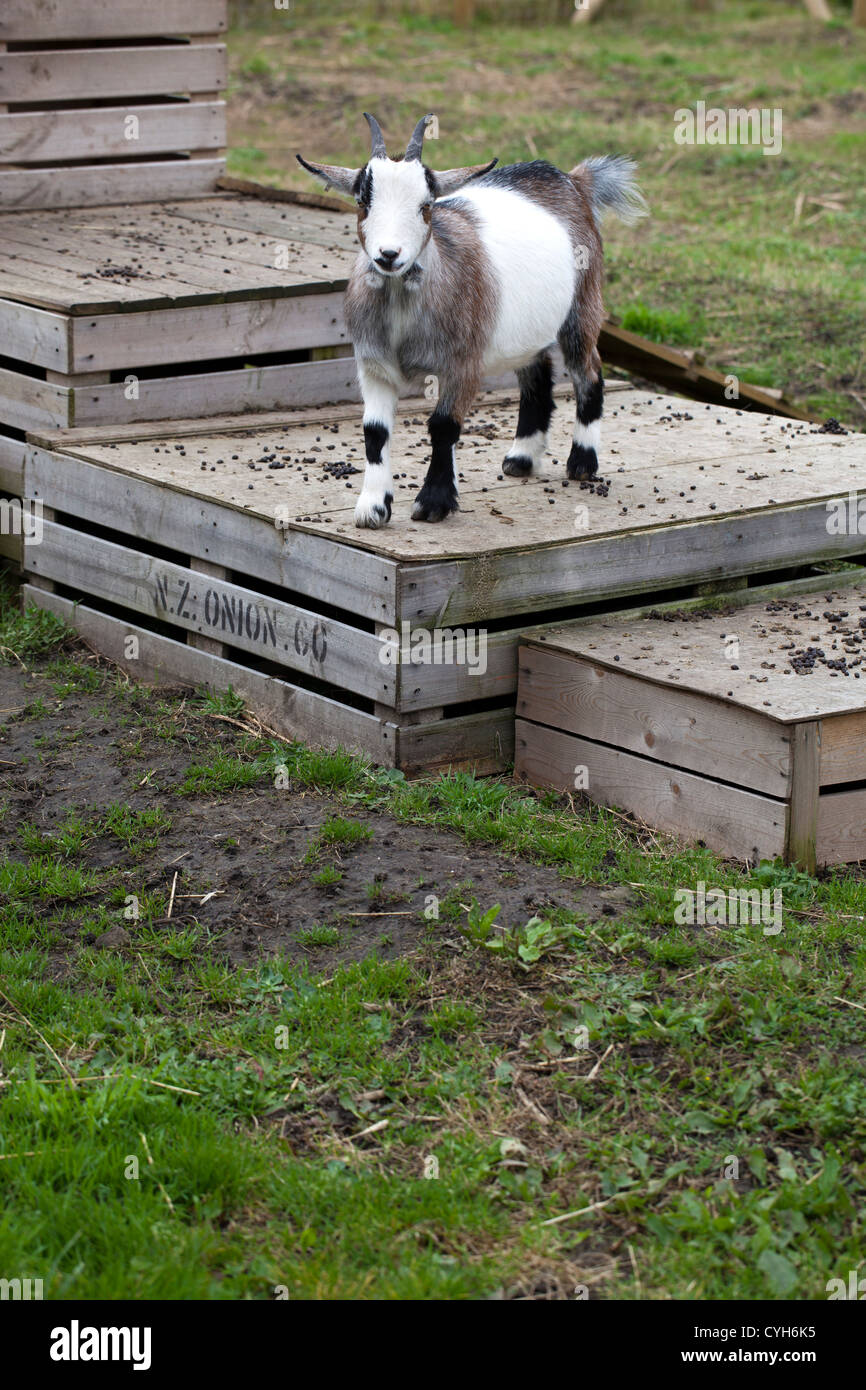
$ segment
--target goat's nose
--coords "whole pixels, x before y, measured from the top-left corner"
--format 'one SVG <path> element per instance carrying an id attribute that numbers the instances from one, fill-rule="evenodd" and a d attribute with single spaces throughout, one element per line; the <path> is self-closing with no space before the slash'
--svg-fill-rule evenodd
<path id="1" fill-rule="evenodd" d="M 399 256 L 401 248 L 393 249 L 386 249 L 382 248 L 375 262 L 387 269 L 390 269 Z"/>

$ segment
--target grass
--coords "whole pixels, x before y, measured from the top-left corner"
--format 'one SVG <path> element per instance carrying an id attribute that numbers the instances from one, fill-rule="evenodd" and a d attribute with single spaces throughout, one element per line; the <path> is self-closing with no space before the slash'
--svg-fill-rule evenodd
<path id="1" fill-rule="evenodd" d="M 355 758 L 254 737 L 226 723 L 220 702 L 145 698 L 99 670 L 108 709 L 169 748 L 191 750 L 145 809 L 119 802 L 96 814 L 71 805 L 49 834 L 31 821 L 20 825 L 0 874 L 3 1057 L 1 1266 L 44 1278 L 46 1297 L 211 1299 L 306 1298 L 474 1299 L 544 1290 L 564 1299 L 580 1284 L 596 1297 L 693 1299 L 824 1298 L 826 1281 L 860 1265 L 866 1185 L 866 1088 L 862 1069 L 866 888 L 856 869 L 811 876 L 776 863 L 745 870 L 697 847 L 646 834 L 623 817 L 463 772 L 410 782 Z M 553 866 L 566 883 L 595 882 L 628 893 L 608 917 L 543 907 L 509 923 L 478 891 L 473 871 L 418 914 L 416 945 L 406 954 L 315 968 L 316 951 L 335 950 L 351 928 L 320 921 L 298 933 L 306 966 L 277 954 L 233 966 L 191 909 L 180 923 L 166 921 L 169 884 L 145 887 L 175 806 L 222 816 L 255 789 L 306 806 L 328 797 L 296 872 L 308 875 L 311 890 L 343 891 L 344 871 L 323 859 L 348 860 L 383 825 L 389 838 L 412 826 L 459 836 L 478 865 L 504 854 L 518 884 L 534 862 Z M 778 938 L 746 925 L 713 930 L 676 924 L 676 892 L 701 880 L 716 887 L 781 889 L 784 927 Z M 97 870 L 89 860 L 98 845 L 120 845 L 121 861 Z M 129 944 L 98 950 L 93 938 L 121 922 Z M 393 901 L 381 874 L 365 886 L 370 904 Z M 57 680 L 50 653 L 36 660 L 33 681 Z M 57 953 L 63 927 L 75 942 Z"/>
<path id="2" fill-rule="evenodd" d="M 818 27 L 801 6 L 742 0 L 697 13 L 685 0 L 609 1 L 602 22 L 575 29 L 553 21 L 571 8 L 489 3 L 469 30 L 453 26 L 447 5 L 335 2 L 319 13 L 296 7 L 267 16 L 241 7 L 230 40 L 230 170 L 263 182 L 316 192 L 287 150 L 332 163 L 359 164 L 369 148 L 361 111 L 373 109 L 396 150 L 425 110 L 438 112 L 441 138 L 427 147 L 432 162 L 446 168 L 498 156 L 502 163 L 539 156 L 568 169 L 588 153 L 627 152 L 636 157 L 652 216 L 635 229 L 606 224 L 607 306 L 623 323 L 660 340 L 701 349 L 708 362 L 757 384 L 781 387 L 816 411 L 862 427 L 866 422 L 865 285 L 859 270 L 866 190 L 858 173 L 864 157 L 863 99 L 866 35 L 846 21 Z M 755 107 L 782 110 L 782 150 L 766 157 L 758 145 L 680 145 L 675 142 L 676 113 L 701 101 L 709 108 Z M 515 70 L 532 79 L 514 84 Z"/>

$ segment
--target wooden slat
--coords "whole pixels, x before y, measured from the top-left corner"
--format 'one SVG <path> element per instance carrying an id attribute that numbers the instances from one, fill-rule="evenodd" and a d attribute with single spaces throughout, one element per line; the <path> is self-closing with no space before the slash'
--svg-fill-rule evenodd
<path id="1" fill-rule="evenodd" d="M 192 495 L 177 493 L 168 487 L 31 447 L 25 467 L 25 494 L 67 514 L 102 525 L 115 525 L 129 534 L 284 587 L 288 591 L 389 625 L 395 622 L 396 565 L 362 551 L 293 530 L 284 533 L 263 518 Z"/>
<path id="2" fill-rule="evenodd" d="M 791 762 L 790 811 L 785 855 L 788 862 L 799 864 L 807 873 L 814 873 L 816 865 L 816 842 L 820 778 L 821 742 L 821 721 L 801 721 L 791 728 Z"/>
<path id="3" fill-rule="evenodd" d="M 13 42 L 129 38 L 182 34 L 207 34 L 226 31 L 227 25 L 227 0 L 184 0 L 181 6 L 174 0 L 112 0 L 108 3 L 96 3 L 92 0 L 5 0 L 0 15 L 0 39 Z"/>
<path id="4" fill-rule="evenodd" d="M 21 164 L 100 158 L 127 158 L 187 151 L 193 149 L 221 149 L 226 143 L 225 102 L 194 101 L 186 103 L 140 105 L 8 114 L 0 120 L 0 161 Z M 126 130 L 137 130 L 137 138 L 128 138 Z"/>
<path id="5" fill-rule="evenodd" d="M 167 361 L 190 362 L 204 358 L 261 354 L 319 346 L 333 346 L 349 341 L 342 313 L 342 295 L 335 293 L 243 301 L 160 310 L 144 310 L 131 314 L 104 314 L 76 317 L 71 326 L 73 370 L 160 365 Z"/>
<path id="6" fill-rule="evenodd" d="M 824 793 L 819 797 L 817 840 L 817 860 L 818 864 L 849 863 L 866 860 L 866 789 L 861 787 L 855 790 Z"/>
<path id="7" fill-rule="evenodd" d="M 379 661 L 380 644 L 375 635 L 241 586 L 53 522 L 44 522 L 41 545 L 32 547 L 27 557 L 28 572 L 79 591 L 84 601 L 98 598 L 265 658 L 278 664 L 391 706 L 395 703 L 396 668 Z"/>
<path id="8" fill-rule="evenodd" d="M 158 198 L 198 197 L 211 191 L 224 166 L 224 159 L 216 158 L 89 166 L 83 165 L 64 168 L 0 171 L 0 208 L 59 208 L 118 203 L 145 202 Z"/>
<path id="9" fill-rule="evenodd" d="M 62 427 L 71 424 L 70 390 L 5 368 L 0 368 L 0 420 L 5 425 L 24 431 L 34 429 Z"/>
<path id="10" fill-rule="evenodd" d="M 700 839 L 716 852 L 741 859 L 757 857 L 770 859 L 781 855 L 785 848 L 786 804 L 687 772 L 682 772 L 637 756 L 520 719 L 516 721 L 515 774 L 533 784 L 574 793 L 578 770 L 586 769 L 588 784 L 583 788 L 590 799 L 601 804 L 622 808 L 653 827 L 693 840 Z"/>
<path id="11" fill-rule="evenodd" d="M 623 531 L 620 535 L 549 548 L 542 564 L 537 549 L 413 566 L 401 573 L 401 613 L 412 622 L 452 625 L 583 603 L 597 599 L 748 573 L 758 573 L 788 565 L 793 554 L 801 564 L 860 554 L 863 538 L 827 535 L 825 504 L 820 502 L 717 520 L 639 531 Z"/>
<path id="12" fill-rule="evenodd" d="M 730 707 L 691 691 L 662 689 L 642 679 L 606 669 L 591 662 L 531 645 L 520 649 L 520 671 L 517 712 L 520 717 L 650 757 L 657 761 L 780 797 L 786 795 L 789 773 L 789 744 L 786 730 L 777 722 L 750 711 Z"/>
<path id="13" fill-rule="evenodd" d="M 69 369 L 69 322 L 68 317 L 12 301 L 0 299 L 0 339 L 3 355 L 23 363 L 64 371 Z"/>
<path id="14" fill-rule="evenodd" d="M 0 493 L 22 496 L 24 487 L 24 462 L 27 446 L 24 442 L 4 434 L 0 434 Z"/>
<path id="15" fill-rule="evenodd" d="M 203 420 L 224 410 L 245 411 L 287 409 L 317 402 L 359 400 L 354 359 L 338 359 L 326 362 L 289 364 L 157 378 L 143 378 L 139 384 L 139 398 L 127 399 L 127 386 L 122 383 L 75 389 L 74 416 L 76 424 L 83 427 L 111 424 L 118 426 L 144 421 L 158 421 L 194 415 Z"/>
<path id="16" fill-rule="evenodd" d="M 504 708 L 427 723 L 421 723 L 400 727 L 398 737 L 398 765 L 405 771 L 435 771 L 450 768 L 472 768 L 481 776 L 502 771 L 512 761 L 514 746 L 514 729 L 513 710 L 510 704 Z"/>
<path id="17" fill-rule="evenodd" d="M 126 97 L 133 100 L 144 96 L 220 91 L 226 87 L 226 49 L 224 44 L 159 45 L 132 47 L 0 53 L 0 88 L 6 101 L 30 103 L 88 98 Z"/>
<path id="18" fill-rule="evenodd" d="M 173 685 L 184 684 L 224 691 L 231 687 L 258 715 L 264 723 L 286 737 L 299 738 L 314 746 L 352 748 L 383 764 L 393 766 L 395 755 L 395 726 L 336 701 L 150 632 L 145 628 L 27 585 L 22 589 L 25 602 L 53 611 L 101 653 L 142 682 Z M 127 637 L 138 637 L 139 657 L 129 661 L 125 652 Z"/>
<path id="19" fill-rule="evenodd" d="M 822 786 L 858 781 L 866 781 L 866 711 L 844 715 L 829 716 L 822 719 L 820 777 Z M 864 705 L 866 705 L 866 690 L 864 690 Z"/>

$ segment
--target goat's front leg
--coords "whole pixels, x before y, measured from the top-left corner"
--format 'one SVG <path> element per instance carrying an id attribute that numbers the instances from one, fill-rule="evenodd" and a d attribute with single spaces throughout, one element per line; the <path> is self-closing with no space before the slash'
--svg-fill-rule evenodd
<path id="1" fill-rule="evenodd" d="M 442 389 L 436 409 L 427 421 L 433 450 L 425 480 L 412 510 L 412 520 L 419 521 L 438 522 L 458 509 L 456 450 L 465 414 L 477 391 L 478 378 L 471 374 L 466 374 L 459 389 Z"/>
<path id="2" fill-rule="evenodd" d="M 377 529 L 390 521 L 393 497 L 390 458 L 390 443 L 393 430 L 398 392 L 395 386 L 362 362 L 357 367 L 364 404 L 363 428 L 365 441 L 366 465 L 363 487 L 356 504 L 354 517 L 356 526 Z"/>

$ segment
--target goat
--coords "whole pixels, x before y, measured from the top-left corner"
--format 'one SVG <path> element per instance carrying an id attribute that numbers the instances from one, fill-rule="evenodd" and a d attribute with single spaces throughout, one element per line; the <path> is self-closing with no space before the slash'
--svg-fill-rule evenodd
<path id="1" fill-rule="evenodd" d="M 600 214 L 608 206 L 627 222 L 645 214 L 645 203 L 633 180 L 635 165 L 621 156 L 588 158 L 568 174 L 541 160 L 493 169 L 497 162 L 434 173 L 421 159 L 427 117 L 418 122 L 402 158 L 389 159 L 379 122 L 364 112 L 372 136 L 371 157 L 360 169 L 312 163 L 296 155 L 302 166 L 326 185 L 357 200 L 360 251 L 346 290 L 344 312 L 355 353 L 362 397 L 366 471 L 355 511 L 356 526 L 376 528 L 389 522 L 393 503 L 390 450 L 397 400 L 421 375 L 438 378 L 439 399 L 428 423 L 432 452 L 426 478 L 413 507 L 412 520 L 438 522 L 458 508 L 455 445 L 484 375 L 515 369 L 521 391 L 516 436 L 502 467 L 508 477 L 529 476 L 543 456 L 554 403 L 551 346 L 558 341 L 575 390 L 577 411 L 567 469 L 568 479 L 588 479 L 597 474 L 604 387 L 597 343 L 603 319 Z"/>

